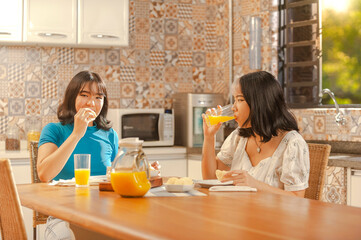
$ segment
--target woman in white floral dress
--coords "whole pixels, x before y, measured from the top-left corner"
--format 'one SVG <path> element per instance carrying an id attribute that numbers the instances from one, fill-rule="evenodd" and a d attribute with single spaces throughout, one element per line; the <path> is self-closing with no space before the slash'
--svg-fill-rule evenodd
<path id="1" fill-rule="evenodd" d="M 235 101 L 232 108 L 237 123 L 239 127 L 230 134 L 224 142 L 219 153 L 215 155 L 215 135 L 222 123 L 208 127 L 203 116 L 204 141 L 202 159 L 202 173 L 204 179 L 216 179 L 215 173 L 217 169 L 230 171 L 223 177 L 222 181 L 233 180 L 234 185 L 254 187 L 261 191 L 304 197 L 305 191 L 308 187 L 309 171 L 310 167 L 308 145 L 298 132 L 297 122 L 286 105 L 281 86 L 271 73 L 263 71 L 246 74 L 232 84 L 232 92 Z"/>

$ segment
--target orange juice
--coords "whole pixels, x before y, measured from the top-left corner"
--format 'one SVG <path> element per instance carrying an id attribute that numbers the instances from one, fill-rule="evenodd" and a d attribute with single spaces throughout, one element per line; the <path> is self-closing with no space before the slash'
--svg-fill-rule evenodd
<path id="1" fill-rule="evenodd" d="M 211 125 L 215 125 L 219 123 L 220 122 L 226 122 L 230 120 L 235 119 L 235 117 L 233 116 L 208 116 L 209 120 L 209 122 Z"/>
<path id="2" fill-rule="evenodd" d="M 27 135 L 28 151 L 30 148 L 30 142 L 33 141 L 39 141 L 40 137 L 40 131 L 36 131 L 32 130 L 28 132 Z"/>
<path id="3" fill-rule="evenodd" d="M 124 197 L 141 197 L 145 195 L 151 187 L 150 183 L 147 178 L 146 171 L 141 171 L 143 172 L 112 172 L 111 175 L 111 183 L 114 190 L 117 193 Z"/>
<path id="4" fill-rule="evenodd" d="M 85 186 L 89 185 L 90 169 L 75 169 L 75 182 L 77 186 Z"/>

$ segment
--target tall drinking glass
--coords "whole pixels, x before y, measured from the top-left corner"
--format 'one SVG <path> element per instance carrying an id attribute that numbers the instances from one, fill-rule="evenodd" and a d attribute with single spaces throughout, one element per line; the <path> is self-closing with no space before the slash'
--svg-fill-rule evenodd
<path id="1" fill-rule="evenodd" d="M 91 155 L 89 154 L 74 154 L 74 161 L 75 179 L 76 187 L 87 187 L 89 186 L 90 168 Z"/>
<path id="2" fill-rule="evenodd" d="M 233 104 L 230 104 L 223 107 L 219 105 L 218 104 L 217 108 L 207 109 L 207 110 L 205 114 L 206 118 L 206 122 L 208 126 L 215 125 L 221 122 L 226 122 L 235 119 L 234 114 L 232 108 Z"/>

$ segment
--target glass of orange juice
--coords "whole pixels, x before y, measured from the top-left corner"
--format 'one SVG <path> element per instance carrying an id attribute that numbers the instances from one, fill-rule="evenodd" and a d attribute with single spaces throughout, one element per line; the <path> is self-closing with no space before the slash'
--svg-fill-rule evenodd
<path id="1" fill-rule="evenodd" d="M 40 137 L 40 131 L 33 130 L 29 130 L 31 131 L 28 131 L 27 135 L 27 139 L 28 149 L 30 149 L 30 142 L 33 141 L 39 141 Z"/>
<path id="2" fill-rule="evenodd" d="M 205 114 L 206 120 L 207 126 L 216 125 L 221 122 L 226 122 L 235 119 L 234 114 L 232 108 L 233 104 L 230 104 L 223 107 L 219 105 L 218 104 L 217 108 L 207 109 L 207 110 Z"/>
<path id="3" fill-rule="evenodd" d="M 90 168 L 91 155 L 89 154 L 74 154 L 74 163 L 75 177 L 75 181 L 76 187 L 87 187 L 89 186 Z"/>

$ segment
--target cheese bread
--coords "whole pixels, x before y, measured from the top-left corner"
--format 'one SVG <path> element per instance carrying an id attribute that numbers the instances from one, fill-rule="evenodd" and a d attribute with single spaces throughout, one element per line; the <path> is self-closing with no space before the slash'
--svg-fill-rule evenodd
<path id="1" fill-rule="evenodd" d="M 218 180 L 221 181 L 222 180 L 224 175 L 229 172 L 227 171 L 219 170 L 217 169 L 215 173 Z"/>

